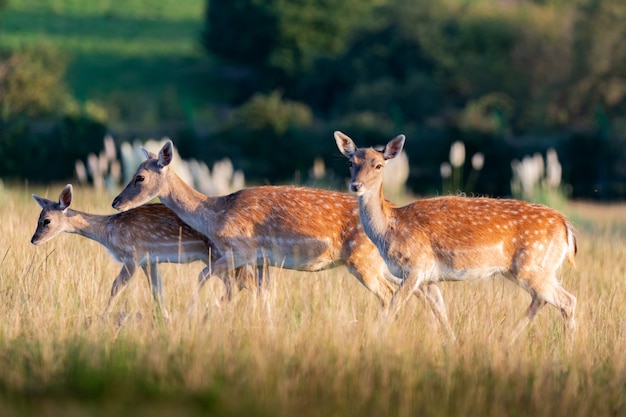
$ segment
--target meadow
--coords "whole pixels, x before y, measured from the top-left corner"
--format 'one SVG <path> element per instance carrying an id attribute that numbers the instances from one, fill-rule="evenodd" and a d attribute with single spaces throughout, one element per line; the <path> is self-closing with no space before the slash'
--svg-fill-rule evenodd
<path id="1" fill-rule="evenodd" d="M 0 47 L 17 48 L 26 45 L 52 45 L 68 63 L 65 81 L 71 92 L 82 102 L 95 102 L 106 110 L 110 122 L 127 122 L 153 124 L 159 120 L 159 112 L 169 112 L 161 108 L 192 107 L 197 110 L 211 100 L 212 89 L 208 82 L 207 70 L 212 63 L 200 43 L 200 35 L 203 29 L 204 0 L 187 0 L 183 2 L 172 0 L 154 2 L 147 0 L 109 0 L 94 2 L 67 0 L 10 0 L 0 15 Z"/>
<path id="2" fill-rule="evenodd" d="M 66 233 L 37 248 L 29 243 L 40 211 L 31 193 L 56 199 L 63 185 L 44 187 L 17 184 L 0 187 L 0 336 L 0 415 L 88 416 L 111 415 L 351 416 L 374 415 L 405 416 L 593 416 L 626 415 L 626 345 L 623 334 L 626 305 L 624 271 L 626 267 L 626 206 L 605 207 L 580 203 L 566 206 L 577 227 L 579 247 L 576 269 L 565 265 L 562 271 L 564 286 L 578 297 L 576 341 L 572 347 L 565 344 L 560 313 L 546 306 L 526 332 L 510 348 L 503 342 L 531 301 L 527 293 L 502 279 L 441 285 L 459 344 L 448 345 L 422 303 L 413 299 L 389 327 L 380 326 L 378 301 L 342 268 L 316 273 L 302 273 L 274 268 L 265 299 L 243 290 L 230 304 L 218 304 L 223 288 L 216 279 L 204 287 L 198 312 L 190 316 L 185 311 L 202 264 L 163 265 L 165 304 L 172 318 L 168 323 L 155 316 L 147 279 L 138 273 L 119 297 L 110 317 L 101 315 L 119 266 L 98 243 Z M 75 186 L 73 208 L 83 211 L 112 214 L 110 194 L 89 188 Z"/>

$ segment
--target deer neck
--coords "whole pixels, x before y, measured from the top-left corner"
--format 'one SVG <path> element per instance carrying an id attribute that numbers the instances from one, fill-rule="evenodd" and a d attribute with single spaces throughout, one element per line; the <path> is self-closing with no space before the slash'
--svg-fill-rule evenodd
<path id="1" fill-rule="evenodd" d="M 94 240 L 102 244 L 106 244 L 107 228 L 110 222 L 110 216 L 89 214 L 69 209 L 66 212 L 66 217 L 68 221 L 69 227 L 66 232 L 80 235 L 87 238 Z"/>
<path id="2" fill-rule="evenodd" d="M 382 188 L 382 183 L 378 190 L 364 193 L 358 197 L 359 205 L 360 219 L 366 235 L 380 248 L 388 229 L 391 208 L 391 204 L 384 199 Z"/>
<path id="3" fill-rule="evenodd" d="M 184 222 L 193 228 L 205 234 L 207 227 L 214 223 L 214 218 L 217 214 L 218 209 L 216 206 L 217 199 L 206 195 L 196 190 L 183 181 L 179 176 L 172 172 L 169 172 L 167 178 L 167 192 L 161 195 L 160 199 L 163 204 L 169 208 Z"/>

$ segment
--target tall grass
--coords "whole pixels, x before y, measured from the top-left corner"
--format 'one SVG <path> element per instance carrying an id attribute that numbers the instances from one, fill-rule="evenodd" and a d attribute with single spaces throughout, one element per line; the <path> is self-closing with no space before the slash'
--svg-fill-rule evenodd
<path id="1" fill-rule="evenodd" d="M 411 301 L 389 328 L 379 326 L 377 300 L 341 268 L 313 274 L 273 269 L 266 300 L 244 291 L 228 305 L 215 306 L 223 290 L 219 282 L 209 282 L 202 294 L 203 304 L 198 314 L 188 317 L 185 310 L 201 265 L 163 265 L 165 303 L 172 317 L 169 323 L 153 318 L 151 295 L 146 280 L 138 274 L 119 298 L 111 317 L 101 317 L 111 283 L 119 267 L 97 243 L 65 234 L 38 248 L 29 243 L 40 210 L 29 194 L 34 193 L 56 199 L 61 186 L 45 189 L 14 185 L 0 190 L 0 359 L 0 415 L 182 415 L 351 416 L 374 415 L 407 416 L 550 416 L 623 415 L 626 384 L 624 322 L 626 316 L 625 249 L 626 212 L 615 210 L 610 221 L 596 222 L 603 210 L 593 207 L 589 221 L 579 228 L 579 254 L 576 268 L 563 268 L 564 286 L 578 297 L 578 329 L 574 346 L 569 350 L 563 337 L 559 312 L 546 306 L 526 333 L 509 349 L 502 343 L 531 301 L 525 292 L 502 279 L 441 285 L 459 343 L 448 347 L 420 301 Z M 111 213 L 109 197 L 90 188 L 75 188 L 75 209 L 103 213 Z M 585 218 L 588 206 L 577 205 L 578 218 Z"/>

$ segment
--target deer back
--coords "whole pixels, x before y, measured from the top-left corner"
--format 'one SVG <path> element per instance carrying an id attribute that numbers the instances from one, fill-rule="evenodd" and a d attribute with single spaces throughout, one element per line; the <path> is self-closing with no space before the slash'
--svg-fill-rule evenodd
<path id="1" fill-rule="evenodd" d="M 299 187 L 283 186 L 263 186 L 242 190 L 217 199 L 212 211 L 223 214 L 215 221 L 212 233 L 213 240 L 227 246 L 235 244 L 281 251 L 293 251 L 295 246 L 305 256 L 313 255 L 331 259 L 338 259 L 342 254 L 368 241 L 359 224 L 358 213 L 358 203 L 355 197 L 344 193 Z"/>
<path id="2" fill-rule="evenodd" d="M 456 197 L 451 196 L 420 200 L 403 207 L 393 209 L 389 222 L 390 232 L 382 245 L 386 245 L 391 256 L 398 258 L 426 258 L 451 271 L 479 271 L 486 269 L 495 272 L 517 271 L 527 267 L 550 269 L 561 264 L 565 256 L 572 263 L 576 252 L 576 242 L 572 226 L 562 214 L 546 206 L 508 199 Z"/>
<path id="3" fill-rule="evenodd" d="M 162 204 L 148 204 L 126 211 L 111 215 L 107 230 L 107 240 L 111 247 L 124 247 L 128 251 L 134 251 L 139 259 L 146 257 L 153 261 L 188 262 L 195 260 L 209 261 L 209 251 L 213 259 L 217 258 L 217 254 L 206 236 L 196 231 L 186 224 L 171 210 Z"/>

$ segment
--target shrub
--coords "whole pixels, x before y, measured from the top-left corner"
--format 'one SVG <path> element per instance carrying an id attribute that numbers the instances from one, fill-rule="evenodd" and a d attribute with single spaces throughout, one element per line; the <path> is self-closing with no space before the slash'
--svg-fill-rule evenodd
<path id="1" fill-rule="evenodd" d="M 40 182 L 51 182 L 72 178 L 74 166 L 73 161 L 82 158 L 89 153 L 99 150 L 102 138 L 106 132 L 106 127 L 101 123 L 85 117 L 74 117 L 66 116 L 55 122 L 22 118 L 15 118 L 9 122 L 0 122 L 0 152 L 5 162 L 0 165 L 0 176 L 6 177 L 25 178 Z"/>
<path id="2" fill-rule="evenodd" d="M 5 120 L 18 116 L 46 116 L 63 114 L 64 110 L 76 104 L 65 85 L 64 80 L 67 63 L 67 59 L 51 45 L 43 42 L 34 46 L 24 47 L 15 51 L 0 51 L 0 117 Z"/>
<path id="3" fill-rule="evenodd" d="M 280 92 L 275 91 L 267 95 L 257 94 L 232 112 L 227 122 L 213 135 L 208 140 L 207 151 L 215 160 L 225 157 L 232 158 L 235 165 L 243 170 L 247 177 L 263 181 L 275 182 L 293 178 L 294 172 L 298 170 L 307 170 L 312 163 L 315 156 L 315 144 L 302 138 L 303 133 L 313 122 L 312 113 L 307 106 L 299 102 L 283 99 Z"/>

